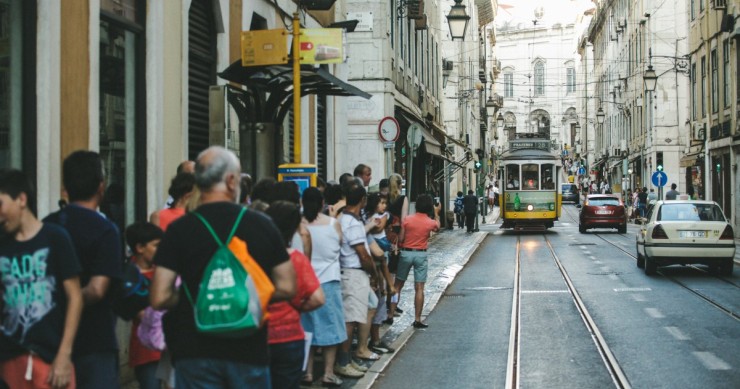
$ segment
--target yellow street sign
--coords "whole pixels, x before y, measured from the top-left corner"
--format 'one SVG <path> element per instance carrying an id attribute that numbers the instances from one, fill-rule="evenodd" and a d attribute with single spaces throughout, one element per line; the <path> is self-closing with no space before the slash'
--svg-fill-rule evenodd
<path id="1" fill-rule="evenodd" d="M 345 58 L 343 35 L 344 30 L 340 28 L 320 28 L 318 29 L 302 29 L 300 41 L 301 58 L 301 63 L 306 64 L 319 64 L 340 63 L 344 62 Z"/>
<path id="2" fill-rule="evenodd" d="M 242 31 L 241 36 L 242 66 L 255 66 L 281 64 L 286 64 L 288 61 L 288 36 L 285 29 Z"/>

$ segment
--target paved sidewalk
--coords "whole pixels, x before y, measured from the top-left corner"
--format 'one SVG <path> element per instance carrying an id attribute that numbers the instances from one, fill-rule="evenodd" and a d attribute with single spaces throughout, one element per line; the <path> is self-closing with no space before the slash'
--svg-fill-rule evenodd
<path id="1" fill-rule="evenodd" d="M 442 230 L 430 239 L 429 256 L 428 281 L 425 286 L 425 305 L 422 312 L 422 320 L 426 318 L 436 306 L 440 298 L 477 249 L 488 233 L 494 226 L 499 214 L 497 206 L 486 215 L 487 224 L 479 223 L 480 232 L 468 233 L 463 229 Z M 411 325 L 414 319 L 414 313 L 413 299 L 414 293 L 413 274 L 407 282 L 401 292 L 401 300 L 399 305 L 404 311 L 401 317 L 396 317 L 393 326 L 381 326 L 381 338 L 392 347 L 396 349 L 395 353 L 381 355 L 381 359 L 371 364 L 365 364 L 369 369 L 365 376 L 358 381 L 343 378 L 344 383 L 341 387 L 360 389 L 370 388 L 378 377 L 409 339 L 415 330 Z M 439 325 L 445 325 L 442 323 L 427 322 L 430 326 Z"/>

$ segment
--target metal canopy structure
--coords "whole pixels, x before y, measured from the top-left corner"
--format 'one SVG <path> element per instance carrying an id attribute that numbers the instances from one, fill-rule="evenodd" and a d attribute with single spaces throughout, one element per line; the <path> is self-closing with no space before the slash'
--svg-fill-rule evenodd
<path id="1" fill-rule="evenodd" d="M 247 88 L 245 95 L 238 95 L 247 101 L 230 101 L 242 121 L 257 123 L 281 123 L 292 107 L 293 84 L 292 61 L 284 65 L 274 65 L 251 67 L 242 67 L 241 60 L 237 60 L 217 75 L 225 80 L 243 85 Z M 301 96 L 311 95 L 354 96 L 370 99 L 371 95 L 331 74 L 324 66 L 316 67 L 312 65 L 301 65 L 301 81 L 300 92 Z"/>

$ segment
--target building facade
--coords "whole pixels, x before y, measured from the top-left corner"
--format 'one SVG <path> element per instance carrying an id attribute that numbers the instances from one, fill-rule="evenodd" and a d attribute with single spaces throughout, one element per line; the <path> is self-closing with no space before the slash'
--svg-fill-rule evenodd
<path id="1" fill-rule="evenodd" d="M 599 176 L 608 180 L 614 188 L 616 183 L 623 188 L 646 187 L 660 191 L 651 179 L 655 171 L 662 169 L 668 177 L 665 187 L 675 182 L 680 189 L 686 186 L 684 169 L 678 165 L 687 144 L 686 138 L 688 67 L 687 55 L 688 49 L 686 11 L 684 2 L 667 3 L 654 1 L 607 0 L 598 2 L 596 13 L 588 29 L 588 40 L 593 46 L 593 77 L 597 119 L 603 123 L 597 123 L 593 153 L 596 161 L 592 164 Z M 644 74 L 651 67 L 659 77 L 654 92 L 648 91 L 644 82 Z"/>
<path id="2" fill-rule="evenodd" d="M 737 212 L 740 199 L 735 195 L 740 181 L 736 167 L 740 143 L 738 143 L 738 112 L 740 108 L 738 69 L 739 56 L 737 48 L 740 31 L 736 25 L 740 8 L 740 0 L 688 0 L 686 4 L 687 10 L 683 17 L 688 25 L 688 47 L 687 56 L 689 64 L 689 104 L 686 122 L 686 146 L 685 155 L 681 160 L 681 167 L 685 169 L 685 191 L 698 197 L 719 202 L 726 214 L 737 226 L 738 220 Z"/>

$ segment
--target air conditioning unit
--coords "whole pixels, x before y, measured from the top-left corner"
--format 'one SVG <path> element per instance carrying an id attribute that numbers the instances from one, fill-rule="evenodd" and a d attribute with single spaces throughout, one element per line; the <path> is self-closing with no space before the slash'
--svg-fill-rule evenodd
<path id="1" fill-rule="evenodd" d="M 702 123 L 695 123 L 693 128 L 692 135 L 692 140 L 697 141 L 705 141 L 706 139 L 706 132 L 705 125 Z"/>
<path id="2" fill-rule="evenodd" d="M 725 9 L 727 8 L 726 4 L 726 0 L 713 0 L 712 3 L 712 8 L 717 9 Z"/>
<path id="3" fill-rule="evenodd" d="M 454 66 L 454 63 L 451 61 L 447 60 L 443 60 L 443 71 L 452 71 Z"/>

